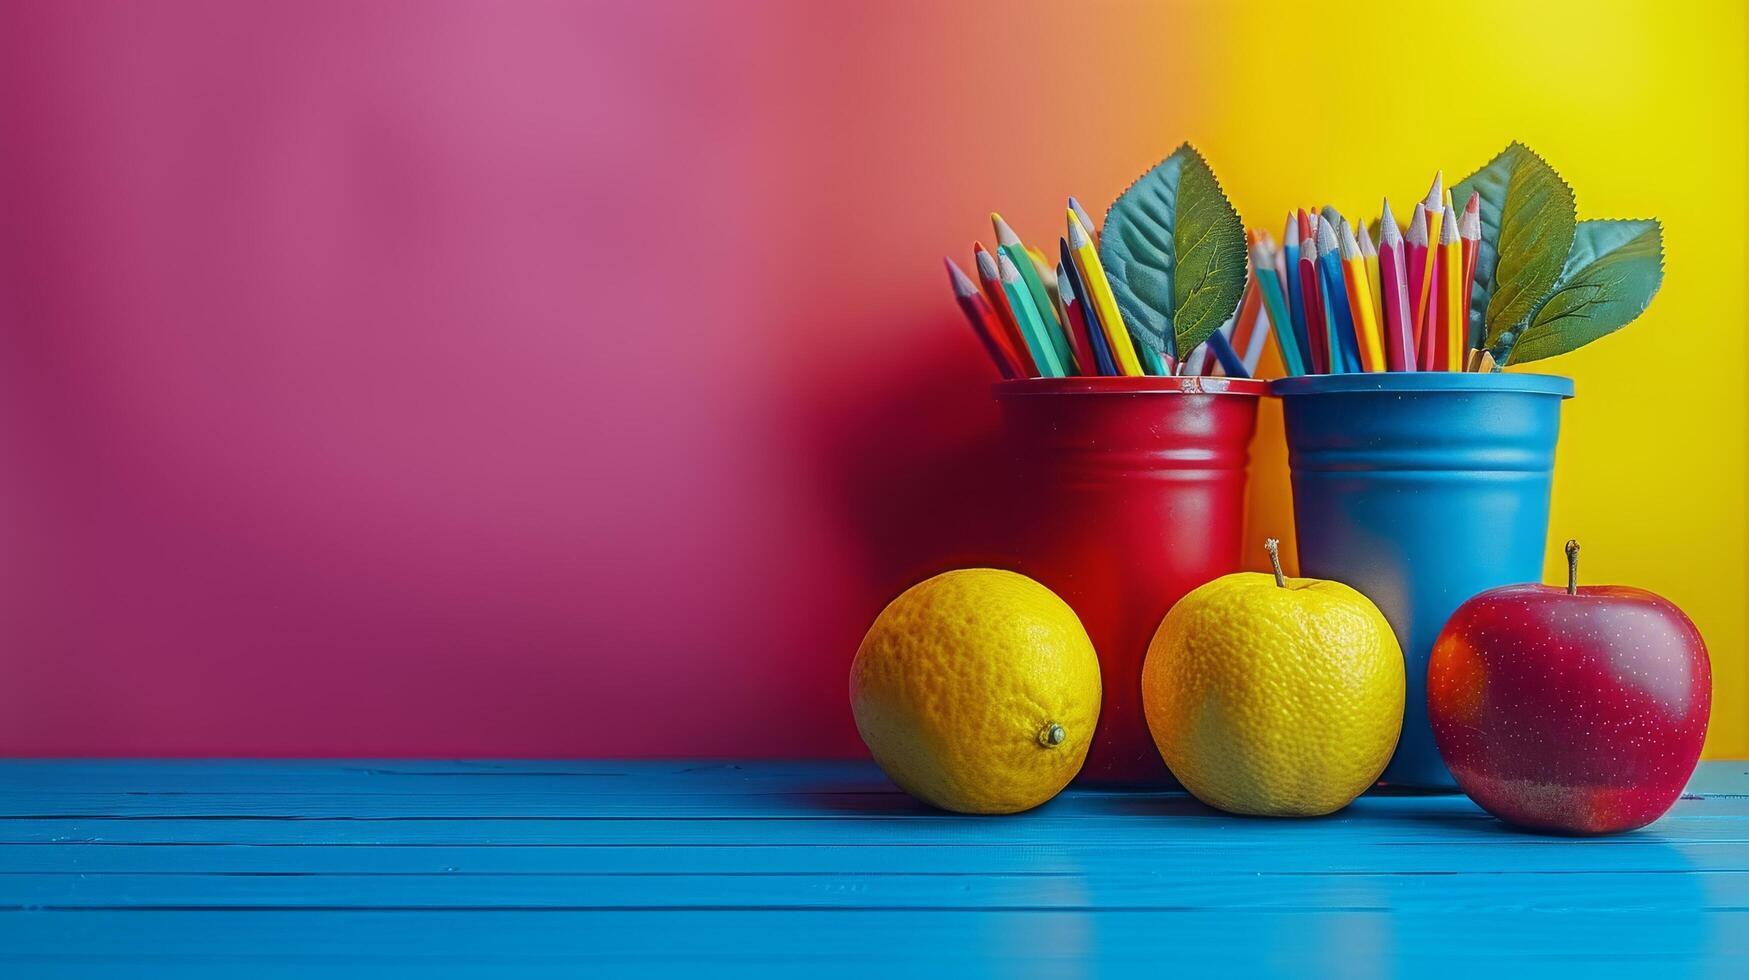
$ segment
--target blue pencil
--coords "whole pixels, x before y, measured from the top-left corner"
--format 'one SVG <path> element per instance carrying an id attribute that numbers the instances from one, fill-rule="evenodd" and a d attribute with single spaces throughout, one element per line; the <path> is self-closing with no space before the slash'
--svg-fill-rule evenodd
<path id="1" fill-rule="evenodd" d="M 1308 338 L 1306 317 L 1298 281 L 1300 233 L 1295 213 L 1289 212 L 1283 242 L 1283 249 L 1287 282 L 1284 288 L 1289 306 L 1290 328 L 1299 350 L 1309 356 L 1311 349 Z M 1306 363 L 1307 374 L 1312 371 L 1309 359 Z"/>
<path id="2" fill-rule="evenodd" d="M 1250 378 L 1249 373 L 1245 370 L 1243 362 L 1232 346 L 1227 336 L 1219 329 L 1210 334 L 1207 343 L 1229 378 Z"/>
<path id="3" fill-rule="evenodd" d="M 1341 355 L 1341 371 L 1358 372 L 1362 369 L 1353 318 L 1340 265 L 1340 249 L 1335 231 L 1329 220 L 1321 215 L 1319 219 L 1317 244 L 1318 250 L 1318 268 L 1324 306 L 1331 313 L 1330 326 L 1333 332 L 1330 347 L 1333 363 L 1338 350 Z"/>
<path id="4" fill-rule="evenodd" d="M 1089 338 L 1097 363 L 1097 373 L 1104 376 L 1116 376 L 1121 374 L 1110 350 L 1094 303 L 1087 301 L 1088 293 L 1073 257 L 1072 251 L 1066 239 L 1059 238 L 1061 262 L 1070 286 L 1075 296 L 1082 299 L 1081 308 L 1087 322 Z"/>

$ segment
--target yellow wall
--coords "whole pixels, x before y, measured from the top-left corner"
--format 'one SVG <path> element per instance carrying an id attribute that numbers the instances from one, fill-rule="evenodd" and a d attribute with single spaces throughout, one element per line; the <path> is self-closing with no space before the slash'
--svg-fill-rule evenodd
<path id="1" fill-rule="evenodd" d="M 1234 119 L 1200 139 L 1244 217 L 1279 232 L 1280 217 L 1290 205 L 1328 201 L 1343 209 L 1374 209 L 1381 191 L 1405 205 L 1424 192 L 1434 165 L 1461 179 L 1515 137 L 1538 149 L 1576 189 L 1580 217 L 1661 218 L 1666 264 L 1663 288 L 1646 314 L 1626 329 L 1577 352 L 1527 368 L 1574 376 L 1578 392 L 1563 418 L 1546 576 L 1554 582 L 1566 574 L 1557 543 L 1574 536 L 1584 544 L 1583 579 L 1637 585 L 1666 595 L 1690 614 L 1709 643 L 1715 677 L 1710 757 L 1749 757 L 1749 667 L 1746 663 L 1745 496 L 1745 224 L 1746 30 L 1744 4 L 1549 4 L 1515 3 L 1452 5 L 1474 29 L 1448 25 L 1442 65 L 1465 67 L 1438 86 L 1377 70 L 1380 52 L 1396 52 L 1395 66 L 1427 63 L 1413 42 L 1425 20 L 1391 12 L 1397 5 L 1347 4 L 1352 13 L 1332 20 L 1325 12 L 1341 5 L 1234 5 L 1225 46 L 1239 60 L 1222 100 Z M 1289 519 L 1277 422 L 1259 436 L 1252 520 L 1275 524 Z M 1282 112 L 1278 52 L 1290 44 L 1308 53 L 1300 63 L 1318 66 L 1327 98 Z M 1280 136 L 1283 116 L 1298 121 L 1294 138 Z M 1266 120 L 1256 110 L 1266 102 L 1279 108 Z M 1283 144 L 1298 148 L 1294 159 L 1283 159 Z"/>

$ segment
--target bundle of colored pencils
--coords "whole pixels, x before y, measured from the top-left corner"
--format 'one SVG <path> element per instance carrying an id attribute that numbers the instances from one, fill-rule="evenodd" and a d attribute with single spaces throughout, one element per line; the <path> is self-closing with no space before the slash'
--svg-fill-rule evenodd
<path id="1" fill-rule="evenodd" d="M 1480 239 L 1479 196 L 1473 193 L 1459 213 L 1438 174 L 1425 200 L 1416 204 L 1407 230 L 1400 228 L 1386 199 L 1379 220 L 1376 248 L 1364 220 L 1352 224 L 1332 207 L 1289 213 L 1281 247 L 1265 232 L 1251 233 L 1252 284 L 1260 289 L 1288 375 L 1387 371 L 1492 370 L 1492 357 L 1472 348 L 1469 334 L 1470 300 Z"/>
<path id="2" fill-rule="evenodd" d="M 982 289 L 949 258 L 945 260 L 955 298 L 986 351 L 1005 378 L 1163 375 L 1220 371 L 1232 377 L 1251 377 L 1261 353 L 1268 323 L 1254 305 L 1249 320 L 1245 309 L 1180 364 L 1154 350 L 1131 332 L 1120 311 L 1098 255 L 1095 225 L 1073 196 L 1066 211 L 1066 234 L 1059 239 L 1058 260 L 1054 265 L 1044 253 L 1026 246 L 999 214 L 991 214 L 997 241 L 995 253 L 974 242 L 975 269 Z M 1252 325 L 1245 337 L 1235 337 L 1234 322 Z M 1243 343 L 1244 358 L 1235 351 Z"/>

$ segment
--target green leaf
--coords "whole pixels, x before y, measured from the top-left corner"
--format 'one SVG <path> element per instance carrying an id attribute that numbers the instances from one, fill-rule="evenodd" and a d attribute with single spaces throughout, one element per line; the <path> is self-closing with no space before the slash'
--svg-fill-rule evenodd
<path id="1" fill-rule="evenodd" d="M 1153 349 L 1177 357 L 1192 350 L 1236 311 L 1245 286 L 1247 259 L 1243 225 L 1205 160 L 1187 142 L 1129 187 L 1107 213 L 1098 249 L 1119 307 L 1132 332 Z"/>
<path id="2" fill-rule="evenodd" d="M 1517 364 L 1566 353 L 1627 324 L 1644 311 L 1659 288 L 1662 277 L 1661 227 L 1655 220 L 1588 220 L 1578 224 L 1573 246 L 1561 270 L 1554 289 L 1531 316 L 1528 324 L 1510 351 L 1509 363 Z"/>
<path id="3" fill-rule="evenodd" d="M 1520 328 L 1554 285 L 1573 241 L 1577 213 L 1572 190 L 1548 164 L 1521 143 L 1514 142 L 1486 166 L 1453 188 L 1453 202 L 1461 207 L 1473 191 L 1478 194 L 1482 232 L 1471 299 L 1470 337 L 1495 353 L 1496 360 L 1504 362 Z"/>

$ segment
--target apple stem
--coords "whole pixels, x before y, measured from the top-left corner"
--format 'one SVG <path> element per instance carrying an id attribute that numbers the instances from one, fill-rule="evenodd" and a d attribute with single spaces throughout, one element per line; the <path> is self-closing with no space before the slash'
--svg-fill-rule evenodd
<path id="1" fill-rule="evenodd" d="M 1576 539 L 1570 539 L 1566 542 L 1565 551 L 1568 561 L 1568 572 L 1567 595 L 1577 595 L 1577 578 L 1578 556 L 1580 547 Z"/>
<path id="2" fill-rule="evenodd" d="M 1267 538 L 1265 544 L 1265 549 L 1269 556 L 1276 584 L 1280 588 L 1285 588 L 1286 585 L 1279 554 L 1279 541 L 1274 538 Z"/>

